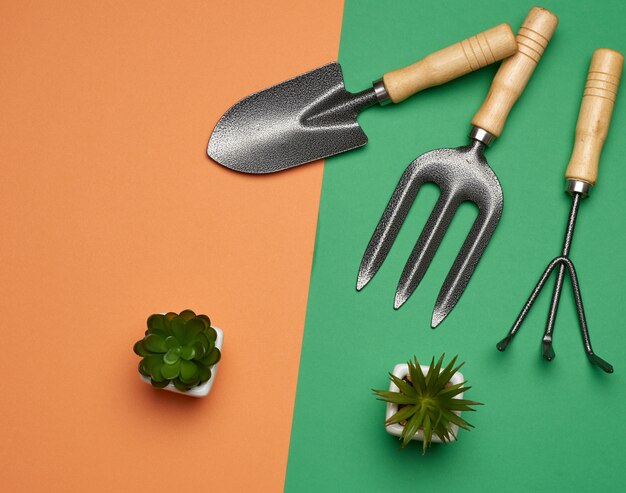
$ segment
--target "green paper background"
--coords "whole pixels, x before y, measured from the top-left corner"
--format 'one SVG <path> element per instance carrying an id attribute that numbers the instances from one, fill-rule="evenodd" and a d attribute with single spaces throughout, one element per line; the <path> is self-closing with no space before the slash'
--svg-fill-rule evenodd
<path id="1" fill-rule="evenodd" d="M 592 50 L 603 46 L 626 52 L 626 1 L 545 1 L 542 5 L 559 15 L 560 25 L 526 90 L 511 113 L 501 138 L 485 153 L 502 184 L 506 203 L 501 222 L 461 301 L 437 330 L 430 330 L 431 311 L 441 285 L 476 214 L 474 206 L 465 203 L 458 212 L 424 280 L 405 306 L 394 312 L 393 297 L 402 268 L 439 193 L 435 186 L 424 186 L 382 269 L 362 293 L 355 292 L 356 275 L 365 247 L 404 168 L 417 156 L 430 149 L 465 145 L 471 119 L 486 95 L 497 65 L 437 88 L 428 90 L 399 105 L 369 109 L 358 118 L 371 142 L 364 148 L 331 158 L 326 163 L 285 490 L 293 492 L 422 490 L 427 491 L 618 491 L 626 457 L 626 382 L 623 281 L 626 270 L 625 162 L 626 96 L 620 95 L 603 155 L 599 181 L 590 198 L 582 203 L 571 255 L 577 267 L 594 349 L 615 366 L 617 372 L 608 376 L 586 362 L 568 280 L 555 330 L 556 359 L 550 364 L 541 359 L 540 346 L 552 284 L 548 286 L 506 353 L 497 352 L 494 344 L 505 335 L 549 259 L 559 254 L 570 202 L 564 191 L 563 175 L 572 146 L 575 125 Z M 410 63 L 428 53 L 506 20 L 516 31 L 534 2 L 458 1 L 437 2 L 346 0 L 339 57 L 349 91 L 361 91 L 384 72 Z M 462 372 L 473 387 L 466 396 L 486 404 L 467 417 L 477 428 L 460 434 L 458 443 L 434 447 L 423 457 L 418 441 L 403 451 L 383 427 L 385 405 L 372 397 L 370 389 L 388 387 L 387 371 L 416 354 L 423 362 L 444 352 L 467 362 Z"/>

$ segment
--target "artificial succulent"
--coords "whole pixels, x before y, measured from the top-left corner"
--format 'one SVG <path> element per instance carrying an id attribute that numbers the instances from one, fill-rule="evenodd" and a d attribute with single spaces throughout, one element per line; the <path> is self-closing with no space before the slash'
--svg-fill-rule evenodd
<path id="1" fill-rule="evenodd" d="M 134 352 L 143 358 L 139 364 L 139 372 L 150 380 L 153 387 L 164 388 L 171 382 L 178 390 L 187 391 L 208 381 L 211 377 L 211 367 L 220 360 L 221 352 L 216 346 L 217 333 L 211 326 L 210 318 L 204 314 L 196 315 L 192 310 L 185 310 L 178 314 L 171 312 L 164 314 L 154 314 L 147 318 L 147 329 L 143 339 L 135 343 Z"/>
<path id="2" fill-rule="evenodd" d="M 457 359 L 456 355 L 442 370 L 444 355 L 435 363 L 434 357 L 425 376 L 416 357 L 408 363 L 408 375 L 404 379 L 390 373 L 390 379 L 398 387 L 399 391 L 380 390 L 372 390 L 381 400 L 398 405 L 398 411 L 385 421 L 386 426 L 398 423 L 403 425 L 401 437 L 403 449 L 419 430 L 423 430 L 423 452 L 430 446 L 434 434 L 438 435 L 442 442 L 446 443 L 456 438 L 452 433 L 451 426 L 455 425 L 466 430 L 473 426 L 454 412 L 475 411 L 471 406 L 482 404 L 471 400 L 454 398 L 472 387 L 465 387 L 465 382 L 450 384 L 451 377 L 463 366 L 463 362 L 455 367 Z"/>

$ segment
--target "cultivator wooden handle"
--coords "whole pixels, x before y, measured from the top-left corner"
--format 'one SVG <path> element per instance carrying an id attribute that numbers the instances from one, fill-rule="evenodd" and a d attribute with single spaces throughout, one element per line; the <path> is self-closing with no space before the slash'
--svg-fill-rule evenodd
<path id="1" fill-rule="evenodd" d="M 516 38 L 518 46 L 517 53 L 504 61 L 497 72 L 485 101 L 472 120 L 472 125 L 481 128 L 496 137 L 500 136 L 504 125 L 511 109 L 522 93 L 553 34 L 558 24 L 558 19 L 556 15 L 549 11 L 540 7 L 533 7 L 530 11 L 519 30 Z"/>
<path id="2" fill-rule="evenodd" d="M 565 175 L 567 180 L 579 180 L 594 185 L 597 179 L 599 160 L 608 131 L 624 63 L 624 56 L 618 52 L 610 49 L 602 48 L 595 51 L 591 61 L 576 127 L 574 148 Z"/>
<path id="3" fill-rule="evenodd" d="M 416 93 L 426 88 L 442 84 L 510 56 L 514 54 L 518 49 L 515 37 L 509 24 L 505 23 L 499 25 L 429 55 L 412 65 L 386 73 L 382 78 L 385 89 L 393 103 L 401 102 Z"/>

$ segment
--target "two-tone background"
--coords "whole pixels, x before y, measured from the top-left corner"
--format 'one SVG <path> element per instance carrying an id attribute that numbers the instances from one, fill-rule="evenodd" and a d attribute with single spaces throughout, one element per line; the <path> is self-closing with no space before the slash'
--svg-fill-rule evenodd
<path id="1" fill-rule="evenodd" d="M 436 294 L 476 213 L 471 205 L 461 207 L 422 285 L 400 311 L 392 310 L 393 294 L 400 272 L 438 194 L 435 187 L 424 187 L 384 267 L 363 293 L 355 293 L 356 272 L 365 246 L 404 167 L 422 151 L 465 144 L 471 118 L 487 92 L 495 66 L 416 96 L 399 106 L 369 109 L 359 120 L 371 141 L 365 149 L 275 175 L 259 177 L 236 174 L 209 162 L 204 150 L 210 131 L 221 114 L 240 97 L 340 57 L 348 89 L 360 91 L 385 72 L 503 21 L 518 29 L 532 1 L 293 1 L 265 1 L 4 2 L 0 7 L 0 292 L 2 348 L 0 359 L 0 485 L 7 492 L 214 491 L 383 491 L 429 488 L 433 491 L 619 491 L 626 452 L 626 339 L 623 332 L 626 222 L 624 214 L 626 98 L 619 96 L 595 191 L 582 207 L 572 253 L 578 269 L 594 348 L 617 368 L 614 375 L 603 375 L 585 361 L 570 290 L 565 291 L 555 333 L 556 360 L 549 365 L 540 359 L 539 344 L 549 300 L 544 294 L 506 354 L 495 350 L 547 261 L 559 252 L 569 204 L 561 186 L 589 61 L 595 47 L 626 50 L 624 2 L 548 0 L 542 4 L 559 15 L 560 24 L 526 91 L 487 157 L 503 186 L 506 204 L 501 223 L 460 304 L 436 332 L 428 327 Z M 386 371 L 414 355 L 426 359 L 444 352 L 465 359 L 471 397 L 487 404 L 471 417 L 476 429 L 451 446 L 434 448 L 422 458 L 418 445 L 403 451 L 383 429 L 384 405 L 372 398 L 370 389 L 387 386 Z M 203 401 L 151 390 L 139 381 L 132 346 L 150 313 L 186 308 L 207 313 L 225 332 L 224 356 L 211 395 Z"/>

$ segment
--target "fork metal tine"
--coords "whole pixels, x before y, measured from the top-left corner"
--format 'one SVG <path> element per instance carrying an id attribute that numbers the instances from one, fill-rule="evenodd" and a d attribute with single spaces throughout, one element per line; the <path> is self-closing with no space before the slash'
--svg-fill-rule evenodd
<path id="1" fill-rule="evenodd" d="M 437 299 L 433 312 L 431 327 L 435 328 L 444 320 L 460 299 L 485 249 L 499 222 L 502 210 L 502 198 L 498 206 L 486 212 L 480 209 L 472 227 L 443 284 Z"/>
<path id="2" fill-rule="evenodd" d="M 364 288 L 379 270 L 386 258 L 422 185 L 427 181 L 424 175 L 417 173 L 417 159 L 404 172 L 384 212 L 366 249 L 359 269 L 356 288 L 358 292 Z"/>
<path id="3" fill-rule="evenodd" d="M 461 201 L 458 194 L 442 192 L 422 231 L 402 272 L 395 295 L 394 308 L 399 309 L 408 299 L 416 289 L 423 278 L 442 240 Z"/>

